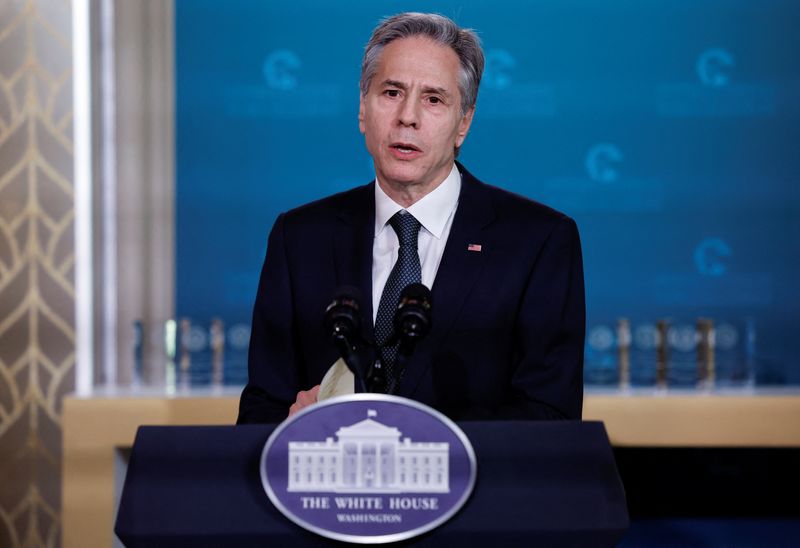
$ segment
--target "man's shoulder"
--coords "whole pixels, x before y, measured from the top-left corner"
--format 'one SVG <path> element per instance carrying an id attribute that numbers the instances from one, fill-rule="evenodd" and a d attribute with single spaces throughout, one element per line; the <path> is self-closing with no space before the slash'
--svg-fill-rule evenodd
<path id="1" fill-rule="evenodd" d="M 518 213 L 527 216 L 533 215 L 539 217 L 555 220 L 563 218 L 566 214 L 534 199 L 491 184 L 481 182 L 486 194 L 491 197 L 493 203 L 497 208 L 502 208 L 505 213 Z"/>
<path id="2" fill-rule="evenodd" d="M 282 214 L 284 221 L 289 223 L 328 222 L 333 218 L 355 214 L 363 214 L 365 210 L 369 208 L 370 204 L 374 204 L 374 186 L 371 182 L 366 184 L 307 203 L 289 210 Z"/>
<path id="3" fill-rule="evenodd" d="M 510 191 L 504 188 L 483 182 L 465 170 L 462 170 L 462 182 L 464 191 L 471 199 L 485 204 L 493 210 L 494 214 L 505 222 L 513 224 L 518 227 L 526 225 L 533 226 L 552 226 L 561 222 L 574 222 L 568 215 L 532 198 Z"/>

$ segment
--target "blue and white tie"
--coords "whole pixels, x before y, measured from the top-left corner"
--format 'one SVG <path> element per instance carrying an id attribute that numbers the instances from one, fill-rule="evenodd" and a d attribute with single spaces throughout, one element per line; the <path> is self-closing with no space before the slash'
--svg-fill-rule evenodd
<path id="1" fill-rule="evenodd" d="M 387 386 L 391 387 L 396 374 L 394 368 L 399 344 L 396 340 L 391 346 L 383 346 L 394 336 L 394 315 L 397 308 L 402 290 L 408 285 L 421 282 L 421 266 L 418 253 L 418 235 L 421 225 L 418 220 L 402 209 L 392 217 L 389 222 L 396 233 L 399 241 L 398 258 L 389 276 L 383 291 L 376 317 L 375 328 L 375 338 L 380 350 L 380 359 L 385 371 L 387 382 Z"/>

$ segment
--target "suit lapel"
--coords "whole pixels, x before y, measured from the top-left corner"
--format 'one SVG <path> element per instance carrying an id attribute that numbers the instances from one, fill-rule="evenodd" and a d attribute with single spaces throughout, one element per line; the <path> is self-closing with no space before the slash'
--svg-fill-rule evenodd
<path id="1" fill-rule="evenodd" d="M 482 269 L 490 250 L 486 246 L 484 229 L 494 218 L 495 214 L 491 203 L 483 197 L 482 185 L 458 163 L 459 170 L 462 174 L 462 183 L 458 206 L 432 289 L 432 331 L 416 351 L 406 371 L 398 393 L 403 396 L 409 396 L 413 394 L 420 380 L 431 364 L 432 357 L 436 349 L 443 341 L 459 314 L 470 291 Z"/>
<path id="2" fill-rule="evenodd" d="M 338 222 L 332 234 L 333 240 L 337 287 L 354 286 L 362 293 L 362 333 L 368 341 L 373 341 L 372 284 L 372 266 L 375 210 L 373 183 L 353 190 L 354 196 L 337 212 Z"/>

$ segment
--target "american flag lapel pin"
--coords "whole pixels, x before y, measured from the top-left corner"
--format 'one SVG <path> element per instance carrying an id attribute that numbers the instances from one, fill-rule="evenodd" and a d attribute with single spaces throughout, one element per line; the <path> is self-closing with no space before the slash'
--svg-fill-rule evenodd
<path id="1" fill-rule="evenodd" d="M 470 251 L 477 252 L 481 252 L 482 250 L 482 246 L 483 245 L 479 244 L 470 243 L 469 245 L 468 243 L 467 250 Z"/>

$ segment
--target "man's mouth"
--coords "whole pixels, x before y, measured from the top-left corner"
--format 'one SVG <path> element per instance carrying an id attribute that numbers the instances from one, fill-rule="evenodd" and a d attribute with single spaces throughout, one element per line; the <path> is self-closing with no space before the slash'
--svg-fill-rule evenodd
<path id="1" fill-rule="evenodd" d="M 413 144 L 407 143 L 397 142 L 399 143 L 393 143 L 389 146 L 401 153 L 405 154 L 409 154 L 421 152 L 421 150 Z"/>

